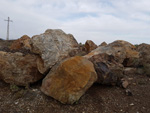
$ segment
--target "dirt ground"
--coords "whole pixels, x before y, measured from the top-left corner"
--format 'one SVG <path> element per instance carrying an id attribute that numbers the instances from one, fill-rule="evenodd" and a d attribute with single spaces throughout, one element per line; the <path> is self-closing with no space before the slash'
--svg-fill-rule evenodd
<path id="1" fill-rule="evenodd" d="M 41 82 L 31 85 L 30 89 L 26 89 L 22 87 L 18 88 L 15 88 L 7 84 L 2 81 L 0 81 L 0 113 L 150 113 L 150 78 L 146 76 L 140 75 L 130 75 L 128 76 L 130 84 L 127 89 L 123 89 L 123 88 L 115 86 L 107 86 L 96 84 L 95 84 L 82 96 L 80 100 L 73 105 L 64 105 L 54 99 L 43 94 L 40 90 L 40 88 Z M 125 94 L 126 90 L 130 90 L 131 91 L 129 95 Z"/>

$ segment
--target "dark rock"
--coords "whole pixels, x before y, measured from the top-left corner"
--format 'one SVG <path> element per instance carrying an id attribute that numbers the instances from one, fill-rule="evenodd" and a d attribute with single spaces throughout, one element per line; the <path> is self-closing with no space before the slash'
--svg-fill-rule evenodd
<path id="1" fill-rule="evenodd" d="M 133 95 L 130 89 L 126 89 L 125 92 L 126 95 L 129 96 L 133 96 Z"/>
<path id="2" fill-rule="evenodd" d="M 112 85 L 116 85 L 120 80 L 123 76 L 123 68 L 122 64 L 117 63 L 112 55 L 109 55 L 105 53 L 100 53 L 96 55 L 95 56 L 94 52 L 92 56 L 90 52 L 89 54 L 84 56 L 84 57 L 88 59 L 92 62 L 93 62 L 94 66 L 98 76 L 98 78 L 97 82 L 101 84 Z"/>

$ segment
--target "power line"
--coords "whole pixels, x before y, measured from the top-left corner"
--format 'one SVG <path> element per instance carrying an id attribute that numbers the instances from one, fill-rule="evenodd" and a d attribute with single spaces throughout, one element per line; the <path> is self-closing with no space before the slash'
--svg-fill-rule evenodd
<path id="1" fill-rule="evenodd" d="M 9 22 L 14 22 L 11 20 L 10 19 L 8 16 L 8 20 L 3 20 L 8 22 L 7 25 L 7 35 L 6 39 L 9 40 Z"/>

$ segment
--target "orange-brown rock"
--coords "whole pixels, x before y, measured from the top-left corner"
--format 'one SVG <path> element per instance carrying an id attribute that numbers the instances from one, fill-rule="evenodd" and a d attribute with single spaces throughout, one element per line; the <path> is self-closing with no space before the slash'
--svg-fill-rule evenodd
<path id="1" fill-rule="evenodd" d="M 89 40 L 87 40 L 85 44 L 85 47 L 88 53 L 97 48 L 97 46 L 93 41 Z"/>
<path id="2" fill-rule="evenodd" d="M 41 89 L 45 94 L 54 98 L 62 103 L 67 104 L 72 104 L 80 99 L 80 98 L 85 92 L 97 79 L 97 75 L 94 68 L 92 63 L 88 60 L 85 58 L 79 56 L 75 56 L 77 57 L 74 57 L 67 59 L 54 67 L 52 69 L 48 75 L 43 80 Z"/>
<path id="3" fill-rule="evenodd" d="M 22 37 L 17 40 L 13 42 L 10 48 L 12 50 L 18 50 L 24 48 L 22 49 L 26 49 L 31 50 L 30 39 L 30 37 L 26 35 L 23 35 Z"/>
<path id="4" fill-rule="evenodd" d="M 7 83 L 13 84 L 21 86 L 25 86 L 35 82 L 41 79 L 43 76 L 38 70 L 36 61 L 40 59 L 40 57 L 36 55 L 30 54 L 23 55 L 23 53 L 18 52 L 12 53 L 8 52 L 0 51 L 0 79 L 1 79 Z"/>

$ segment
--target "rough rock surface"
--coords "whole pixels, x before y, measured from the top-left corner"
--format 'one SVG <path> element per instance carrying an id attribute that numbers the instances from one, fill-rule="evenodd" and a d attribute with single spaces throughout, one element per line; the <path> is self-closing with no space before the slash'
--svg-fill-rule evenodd
<path id="1" fill-rule="evenodd" d="M 109 46 L 106 46 L 112 48 L 108 51 L 115 56 L 117 58 L 118 62 L 123 63 L 124 60 L 126 60 L 126 65 L 131 66 L 128 64 L 133 64 L 131 63 L 135 61 L 129 59 L 137 59 L 139 58 L 139 54 L 136 50 L 136 47 L 130 43 L 126 41 L 120 40 L 116 40 L 118 41 L 115 41 L 107 45 Z"/>
<path id="2" fill-rule="evenodd" d="M 23 35 L 22 37 L 15 41 L 14 41 L 10 47 L 11 50 L 13 50 L 26 49 L 31 50 L 30 39 L 30 37 L 26 35 Z"/>
<path id="3" fill-rule="evenodd" d="M 101 84 L 114 85 L 119 83 L 121 78 L 123 77 L 123 70 L 124 66 L 122 64 L 130 66 L 131 65 L 133 65 L 134 59 L 139 58 L 139 53 L 135 50 L 135 46 L 134 46 L 128 42 L 119 40 L 111 43 L 106 46 L 100 46 L 96 49 L 91 52 L 87 55 L 83 56 L 85 57 L 94 63 L 95 69 L 98 75 L 98 80 L 97 82 Z M 131 60 L 132 58 L 133 60 Z"/>
<path id="4" fill-rule="evenodd" d="M 15 40 L 2 40 L 1 38 L 0 43 L 0 51 L 4 49 L 9 48 L 14 41 Z"/>
<path id="5" fill-rule="evenodd" d="M 84 56 L 84 57 L 88 59 L 92 62 L 93 62 L 95 69 L 97 73 L 98 77 L 97 83 L 108 85 L 117 85 L 120 81 L 120 80 L 123 76 L 123 65 L 116 62 L 114 58 L 114 56 L 106 54 L 107 53 L 101 53 L 101 51 L 94 51 L 90 53 Z"/>
<path id="6" fill-rule="evenodd" d="M 118 41 L 115 41 L 111 43 L 106 46 L 99 46 L 98 48 L 94 50 L 90 53 L 89 54 L 88 56 L 92 55 L 91 56 L 103 53 L 107 53 L 106 54 L 114 56 L 115 60 L 119 63 L 123 63 L 125 59 L 136 58 L 138 59 L 139 58 L 139 54 L 136 50 L 136 47 L 128 42 L 120 40 L 116 40 Z M 128 61 L 125 63 L 129 63 Z"/>
<path id="7" fill-rule="evenodd" d="M 53 67 L 49 74 L 43 80 L 41 89 L 45 94 L 54 98 L 62 103 L 67 104 L 72 104 L 80 99 L 80 98 L 85 92 L 97 79 L 97 75 L 94 68 L 93 64 L 88 60 L 85 58 L 78 56 L 76 56 L 68 59 L 62 62 L 57 66 Z"/>
<path id="8" fill-rule="evenodd" d="M 97 48 L 97 46 L 93 41 L 89 40 L 87 40 L 85 44 L 85 47 L 88 53 Z"/>
<path id="9" fill-rule="evenodd" d="M 150 45 L 148 44 L 143 44 L 145 43 L 141 44 L 137 47 L 137 51 L 139 52 L 140 56 L 140 68 L 141 66 L 143 70 L 146 75 L 150 76 Z"/>
<path id="10" fill-rule="evenodd" d="M 31 83 L 33 83 L 41 79 L 44 76 L 38 71 L 37 67 L 37 65 L 36 61 L 41 58 L 40 57 L 35 55 L 30 54 L 24 55 L 22 53 L 18 52 L 12 53 L 8 52 L 0 51 L 0 79 L 4 80 L 6 83 L 15 84 L 21 86 L 25 86 Z"/>
<path id="11" fill-rule="evenodd" d="M 39 65 L 38 67 L 42 70 L 38 70 L 42 73 L 44 73 L 48 70 L 58 62 L 62 60 L 67 57 L 68 57 L 68 54 L 73 50 L 78 48 L 78 44 L 73 35 L 64 33 L 62 30 L 55 30 L 49 29 L 45 31 L 46 32 L 40 35 L 33 36 L 31 40 L 32 46 L 32 52 L 33 52 L 40 55 L 44 62 L 44 68 L 41 68 Z"/>
<path id="12" fill-rule="evenodd" d="M 99 46 L 106 46 L 108 44 L 106 42 L 102 42 Z"/>

